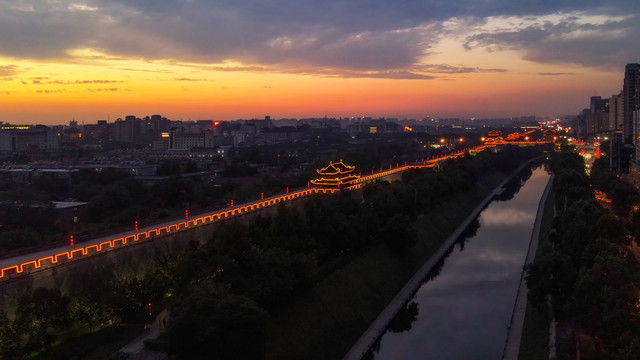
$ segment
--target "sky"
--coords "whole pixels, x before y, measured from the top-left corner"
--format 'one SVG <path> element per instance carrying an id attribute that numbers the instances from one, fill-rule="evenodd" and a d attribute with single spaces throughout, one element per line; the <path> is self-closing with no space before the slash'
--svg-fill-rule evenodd
<path id="1" fill-rule="evenodd" d="M 621 91 L 625 64 L 640 62 L 640 9 L 634 1 L 550 0 L 90 0 L 67 1 L 49 0 L 0 0 L 0 122 L 19 124 L 62 124 L 74 120 L 88 124 L 130 115 L 144 116 L 158 113 L 172 120 L 263 118 L 266 114 L 274 118 L 344 117 L 361 116 L 406 118 L 445 117 L 481 118 L 531 115 L 552 117 L 577 113 L 589 105 L 589 96 L 609 97 Z"/>

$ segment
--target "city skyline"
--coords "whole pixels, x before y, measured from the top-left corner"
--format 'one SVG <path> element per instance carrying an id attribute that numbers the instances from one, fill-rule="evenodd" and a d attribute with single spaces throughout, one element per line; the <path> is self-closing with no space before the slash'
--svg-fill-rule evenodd
<path id="1" fill-rule="evenodd" d="M 0 1 L 0 32 L 11 35 L 0 38 L 0 122 L 58 124 L 74 120 L 87 123 L 134 114 L 140 116 L 157 113 L 175 120 L 259 118 L 269 113 L 273 118 L 338 117 L 360 116 L 410 118 L 439 117 L 501 117 L 527 115 L 550 116 L 573 114 L 588 106 L 589 96 L 598 95 L 607 98 L 622 91 L 625 64 L 640 61 L 640 43 L 635 35 L 640 29 L 636 7 L 632 1 L 595 2 L 589 1 L 514 3 L 507 1 L 488 1 L 480 7 L 475 1 L 417 3 L 406 1 L 400 3 L 343 1 L 331 2 L 281 0 L 267 4 L 252 1 L 229 4 L 200 1 L 92 1 L 74 3 L 59 1 Z"/>

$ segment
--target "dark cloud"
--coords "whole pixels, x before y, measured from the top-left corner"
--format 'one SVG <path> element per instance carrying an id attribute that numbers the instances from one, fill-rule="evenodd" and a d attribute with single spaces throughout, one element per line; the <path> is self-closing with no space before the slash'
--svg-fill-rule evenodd
<path id="1" fill-rule="evenodd" d="M 575 73 L 562 73 L 544 72 L 540 72 L 542 73 L 538 73 L 538 75 L 547 76 L 556 76 L 573 75 L 578 75 Z"/>
<path id="2" fill-rule="evenodd" d="M 281 73 L 305 75 L 318 75 L 326 77 L 339 78 L 377 78 L 400 79 L 432 79 L 437 78 L 434 76 L 419 73 L 424 71 L 421 67 L 417 67 L 411 71 L 407 70 L 396 70 L 366 71 L 337 69 L 303 68 L 303 67 L 291 69 L 292 68 L 284 69 L 273 66 L 194 66 L 203 70 L 216 71 L 224 71 L 229 72 L 236 71 L 264 73 Z M 194 65 L 183 65 L 186 66 L 192 66 Z"/>
<path id="3" fill-rule="evenodd" d="M 454 65 L 444 64 L 424 64 L 416 67 L 415 69 L 424 72 L 433 73 L 456 74 L 465 73 L 488 72 L 506 72 L 506 69 L 486 69 L 475 67 L 458 66 Z"/>
<path id="4" fill-rule="evenodd" d="M 51 94 L 60 93 L 64 93 L 67 91 L 63 89 L 59 90 L 36 90 L 35 92 L 38 94 Z"/>
<path id="5" fill-rule="evenodd" d="M 581 23 L 573 18 L 568 18 L 557 24 L 544 23 L 530 26 L 517 31 L 486 32 L 468 36 L 463 46 L 468 49 L 475 47 L 486 47 L 489 51 L 512 50 L 518 50 L 523 52 L 524 59 L 541 63 L 554 63 L 577 64 L 593 67 L 612 68 L 619 68 L 630 62 L 640 58 L 640 42 L 637 35 L 640 30 L 640 18 L 636 15 L 629 15 L 616 21 L 607 21 L 600 24 L 589 24 Z"/>
<path id="6" fill-rule="evenodd" d="M 181 81 L 195 82 L 208 81 L 213 81 L 215 80 L 203 79 L 190 78 L 183 77 L 179 78 L 176 78 L 172 80 Z"/>
<path id="7" fill-rule="evenodd" d="M 3 65 L 1 66 L 0 67 L 0 77 L 4 77 L 11 76 L 17 73 L 18 71 L 18 67 L 14 65 Z"/>
<path id="8" fill-rule="evenodd" d="M 120 83 L 124 81 L 112 80 L 77 80 L 74 82 L 67 82 L 67 84 L 91 84 L 95 83 L 97 84 L 116 83 Z"/>
<path id="9" fill-rule="evenodd" d="M 29 2 L 0 2 L 0 33 L 12 36 L 0 36 L 0 54 L 17 58 L 54 59 L 68 57 L 71 50 L 87 48 L 98 50 L 107 55 L 89 53 L 81 56 L 95 61 L 124 59 L 130 57 L 145 59 L 175 59 L 179 62 L 206 63 L 234 62 L 263 68 L 285 67 L 289 69 L 334 69 L 345 71 L 400 74 L 404 71 L 409 72 L 427 56 L 432 46 L 448 33 L 442 26 L 444 21 L 465 18 L 481 24 L 488 16 L 536 16 L 562 12 L 579 12 L 603 15 L 617 15 L 635 13 L 636 1 L 554 0 L 459 0 L 405 0 L 398 2 L 383 0 L 272 0 L 220 1 L 198 0 L 88 0 L 82 5 L 45 0 Z M 606 44 L 605 37 L 590 37 L 582 41 L 557 38 L 552 35 L 566 33 L 577 25 L 568 23 L 508 32 L 473 34 L 463 44 L 468 48 L 483 46 L 491 50 L 514 49 L 525 50 L 527 60 L 542 62 L 570 62 L 596 66 L 606 63 L 619 63 L 627 57 L 637 55 L 637 50 L 615 50 L 627 40 L 638 49 L 637 40 L 630 35 Z M 611 23 L 611 32 L 637 33 L 640 26 L 635 18 L 625 24 Z M 584 47 L 590 40 L 592 49 L 605 48 L 587 59 Z M 479 72 L 471 67 L 468 71 L 463 68 L 443 69 L 439 73 Z M 146 71 L 142 69 L 126 69 L 132 71 Z"/>
<path id="10" fill-rule="evenodd" d="M 331 75 L 325 75 L 330 77 L 351 78 L 363 78 L 386 79 L 414 80 L 424 80 L 435 79 L 435 76 L 421 74 L 408 71 L 400 70 L 391 70 L 389 71 L 361 72 L 346 72 L 338 73 Z"/>
<path id="11" fill-rule="evenodd" d="M 90 92 L 116 92 L 120 90 L 117 88 L 99 88 L 95 89 L 90 88 L 86 89 Z"/>
<path id="12" fill-rule="evenodd" d="M 112 67 L 111 69 L 127 71 L 142 72 L 162 73 L 172 73 L 171 71 L 165 70 L 156 70 L 142 69 L 124 68 L 114 68 Z"/>
<path id="13" fill-rule="evenodd" d="M 112 80 L 79 80 L 71 81 L 55 80 L 47 81 L 37 80 L 33 80 L 33 84 L 44 85 L 48 85 L 52 84 L 59 85 L 71 85 L 94 84 L 118 83 L 120 83 L 124 81 Z M 42 79 L 49 79 L 47 78 L 39 78 Z"/>

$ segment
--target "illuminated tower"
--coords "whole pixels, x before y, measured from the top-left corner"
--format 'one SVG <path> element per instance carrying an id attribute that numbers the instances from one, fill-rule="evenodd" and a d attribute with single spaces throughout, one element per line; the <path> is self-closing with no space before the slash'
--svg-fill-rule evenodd
<path id="1" fill-rule="evenodd" d="M 338 162 L 331 162 L 327 167 L 317 170 L 317 172 L 321 177 L 317 179 L 311 180 L 312 184 L 328 188 L 339 188 L 353 184 L 353 182 L 360 177 L 352 174 L 356 166 L 349 166 L 344 164 L 342 160 Z"/>

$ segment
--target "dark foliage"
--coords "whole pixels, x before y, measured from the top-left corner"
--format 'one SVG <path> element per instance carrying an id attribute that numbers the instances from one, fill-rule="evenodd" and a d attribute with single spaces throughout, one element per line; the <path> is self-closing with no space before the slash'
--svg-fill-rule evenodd
<path id="1" fill-rule="evenodd" d="M 608 359 L 627 359 L 630 349 L 629 341 L 639 336 L 638 298 L 640 279 L 637 274 L 638 265 L 627 247 L 630 237 L 624 226 L 625 218 L 616 218 L 595 201 L 591 187 L 591 183 L 614 194 L 618 191 L 624 194 L 624 199 L 613 199 L 613 209 L 619 215 L 628 214 L 630 208 L 638 204 L 638 194 L 596 164 L 589 179 L 585 174 L 581 158 L 574 154 L 567 153 L 554 156 L 552 168 L 555 173 L 556 208 L 559 212 L 553 222 L 553 229 L 548 236 L 549 244 L 527 269 L 527 282 L 530 300 L 539 306 L 550 297 L 555 318 L 561 321 L 577 322 L 581 331 L 604 341 L 607 351 L 597 356 Z"/>

